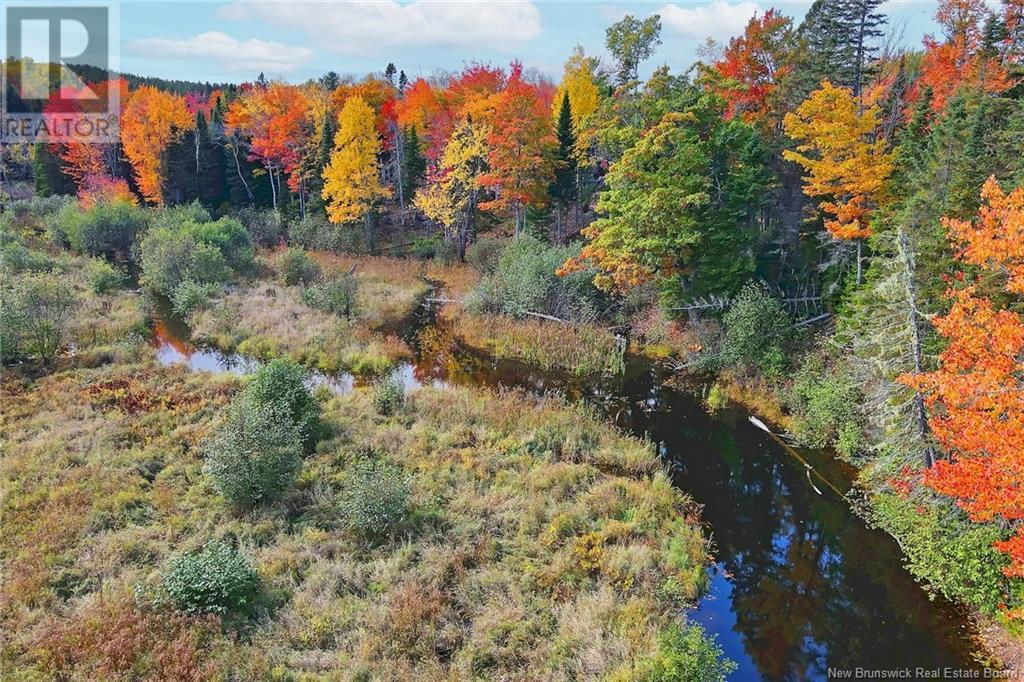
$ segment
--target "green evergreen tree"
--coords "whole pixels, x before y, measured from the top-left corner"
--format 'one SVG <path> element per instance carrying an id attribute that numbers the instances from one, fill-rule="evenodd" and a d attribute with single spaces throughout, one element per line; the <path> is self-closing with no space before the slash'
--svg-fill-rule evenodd
<path id="1" fill-rule="evenodd" d="M 405 147 L 404 166 L 402 177 L 404 195 L 408 200 L 413 197 L 417 188 L 423 180 L 425 175 L 427 164 L 422 148 L 422 144 L 415 125 L 405 129 Z"/>
<path id="2" fill-rule="evenodd" d="M 573 128 L 571 107 L 568 91 L 563 93 L 556 129 L 557 147 L 555 154 L 555 169 L 554 178 L 549 191 L 555 205 L 555 242 L 561 241 L 564 235 L 570 206 L 575 202 L 577 193 L 576 189 L 578 172 L 575 152 L 576 138 Z"/>

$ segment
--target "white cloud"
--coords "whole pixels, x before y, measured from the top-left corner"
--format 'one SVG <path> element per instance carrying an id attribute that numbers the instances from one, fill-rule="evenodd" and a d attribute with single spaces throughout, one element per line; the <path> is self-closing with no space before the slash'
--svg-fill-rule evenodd
<path id="1" fill-rule="evenodd" d="M 685 39 L 700 41 L 709 36 L 723 43 L 732 37 L 741 34 L 751 17 L 762 11 L 758 3 L 748 0 L 736 2 L 728 2 L 724 0 L 716 0 L 708 4 L 683 8 L 675 4 L 666 4 L 656 12 L 660 15 L 664 27 Z"/>
<path id="2" fill-rule="evenodd" d="M 222 68 L 229 70 L 248 71 L 290 72 L 313 57 L 313 52 L 306 47 L 291 46 L 276 42 L 253 39 L 240 41 L 220 31 L 210 31 L 185 39 L 148 38 L 131 42 L 126 49 L 134 54 L 151 57 L 218 60 Z"/>
<path id="3" fill-rule="evenodd" d="M 534 2 L 490 2 L 486 0 L 464 0 L 460 2 L 435 2 L 419 0 L 403 4 L 390 0 L 354 0 L 347 2 L 286 2 L 276 1 L 254 2 L 236 1 L 219 8 L 221 18 L 240 20 L 260 19 L 273 26 L 299 28 L 325 48 L 339 53 L 352 54 L 380 53 L 390 48 L 411 47 L 442 47 L 451 48 L 510 47 L 537 37 L 541 31 L 541 15 Z"/>

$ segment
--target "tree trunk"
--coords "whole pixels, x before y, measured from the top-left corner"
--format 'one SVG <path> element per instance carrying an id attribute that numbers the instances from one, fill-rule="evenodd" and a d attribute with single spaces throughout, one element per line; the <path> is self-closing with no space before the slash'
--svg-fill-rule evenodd
<path id="1" fill-rule="evenodd" d="M 856 284 L 859 288 L 862 282 L 862 251 L 863 239 L 858 238 L 856 241 L 857 248 L 856 253 Z"/>
<path id="2" fill-rule="evenodd" d="M 266 166 L 268 172 L 268 176 L 272 191 L 272 205 L 275 212 L 277 211 L 277 191 L 275 183 L 273 167 L 269 165 Z"/>
<path id="3" fill-rule="evenodd" d="M 897 240 L 905 271 L 906 283 L 912 338 L 912 354 L 915 374 L 920 374 L 923 370 L 923 354 L 919 318 L 917 308 L 917 296 L 914 275 L 914 263 L 904 229 L 900 227 Z M 923 397 L 919 391 L 914 391 L 913 407 L 918 434 L 924 445 L 923 457 L 926 468 L 933 467 L 936 458 L 934 450 L 929 441 L 930 428 L 928 423 L 927 412 Z"/>

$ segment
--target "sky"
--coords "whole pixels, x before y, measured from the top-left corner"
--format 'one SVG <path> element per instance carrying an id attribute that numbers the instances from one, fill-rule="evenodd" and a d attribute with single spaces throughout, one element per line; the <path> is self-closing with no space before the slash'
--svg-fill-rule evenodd
<path id="1" fill-rule="evenodd" d="M 197 81 L 238 82 L 255 79 L 261 71 L 269 78 L 298 82 L 332 71 L 358 77 L 381 70 L 391 61 L 412 79 L 442 71 L 456 71 L 473 60 L 499 65 L 515 60 L 557 80 L 564 61 L 577 43 L 608 64 L 604 43 L 605 28 L 629 13 L 640 18 L 656 13 L 662 17 L 662 44 L 645 67 L 647 72 L 665 63 L 675 72 L 685 71 L 697 58 L 698 49 L 708 36 L 723 44 L 741 31 L 751 16 L 774 6 L 799 23 L 811 2 L 763 2 L 759 0 L 715 0 L 680 2 L 549 2 L 525 0 L 329 0 L 292 2 L 238 0 L 227 2 L 150 2 L 123 0 L 120 4 L 120 67 L 123 72 Z M 904 45 L 918 46 L 924 34 L 937 31 L 932 19 L 935 2 L 888 0 L 881 9 L 902 34 Z"/>

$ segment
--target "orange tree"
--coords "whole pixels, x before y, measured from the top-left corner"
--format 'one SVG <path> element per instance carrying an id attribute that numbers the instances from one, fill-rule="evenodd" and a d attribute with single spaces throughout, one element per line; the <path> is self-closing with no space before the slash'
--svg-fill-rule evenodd
<path id="1" fill-rule="evenodd" d="M 798 143 L 795 150 L 784 150 L 784 158 L 799 164 L 806 172 L 803 178 L 805 194 L 811 197 L 824 197 L 821 208 L 829 217 L 825 220 L 825 227 L 836 240 L 856 240 L 858 249 L 857 262 L 857 284 L 861 282 L 861 241 L 872 234 L 869 219 L 871 210 L 883 195 L 886 181 L 893 171 L 893 158 L 884 139 L 875 135 L 879 120 L 879 109 L 875 105 L 862 109 L 848 88 L 837 87 L 826 81 L 793 112 L 786 114 L 783 121 L 786 134 Z"/>
<path id="2" fill-rule="evenodd" d="M 1024 187 L 1005 194 L 992 177 L 982 187 L 983 204 L 975 221 L 942 219 L 951 241 L 959 247 L 958 259 L 977 268 L 977 278 L 952 293 L 953 304 L 948 313 L 933 320 L 937 330 L 948 342 L 936 371 L 902 377 L 903 382 L 924 393 L 930 412 L 929 424 L 940 443 L 948 450 L 951 459 L 939 461 L 924 476 L 925 484 L 940 493 L 954 497 L 974 521 L 1000 520 L 1016 528 L 1012 536 L 995 547 L 1009 556 L 1011 562 L 1003 570 L 1009 576 L 1024 577 L 1024 486 L 1024 361 L 1024 320 L 1010 302 L 1024 289 Z"/>
<path id="3" fill-rule="evenodd" d="M 163 205 L 165 153 L 169 145 L 178 139 L 195 124 L 184 98 L 145 84 L 130 94 L 122 113 L 121 140 L 125 155 L 133 167 L 138 187 L 145 199 L 156 205 Z"/>

